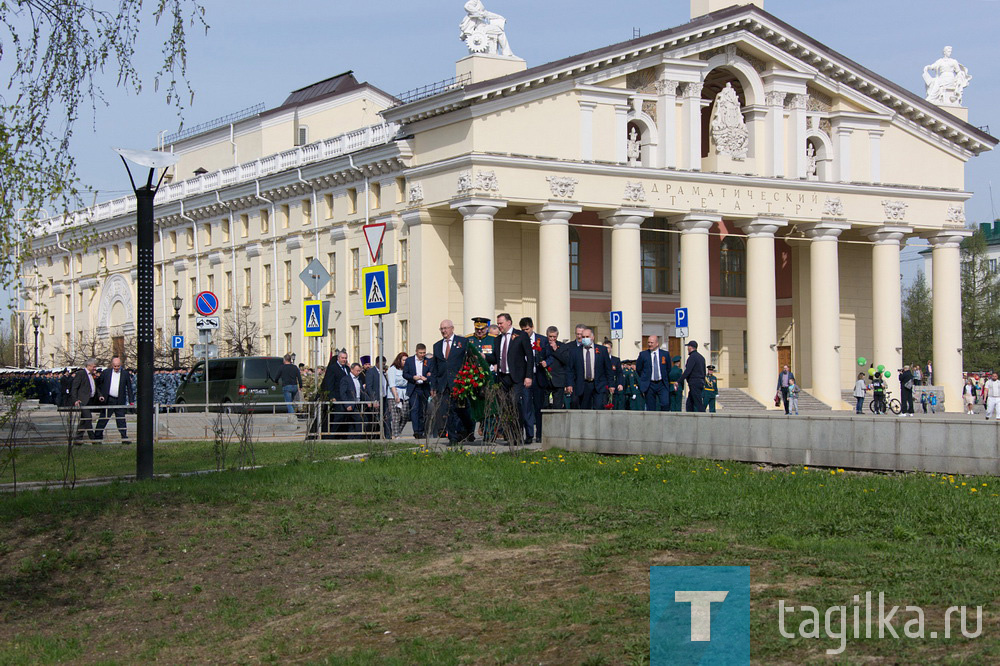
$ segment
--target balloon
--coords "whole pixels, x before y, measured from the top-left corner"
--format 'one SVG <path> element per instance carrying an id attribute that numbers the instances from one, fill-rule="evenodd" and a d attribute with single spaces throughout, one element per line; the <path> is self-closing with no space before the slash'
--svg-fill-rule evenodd
<path id="1" fill-rule="evenodd" d="M 875 373 L 875 369 L 873 368 L 869 368 L 868 371 L 869 376 L 873 376 Z"/>
<path id="2" fill-rule="evenodd" d="M 878 372 L 882 372 L 885 370 L 885 366 L 880 364 L 877 367 Z"/>
<path id="3" fill-rule="evenodd" d="M 856 360 L 859 366 L 864 366 L 867 362 L 866 358 L 864 357 L 860 357 Z"/>
<path id="4" fill-rule="evenodd" d="M 891 377 L 891 371 L 885 371 L 884 373 L 884 377 L 888 378 Z"/>

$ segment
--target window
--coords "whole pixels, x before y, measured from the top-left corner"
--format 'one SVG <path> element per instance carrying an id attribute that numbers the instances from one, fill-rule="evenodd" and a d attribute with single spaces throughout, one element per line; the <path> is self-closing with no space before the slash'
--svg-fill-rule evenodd
<path id="1" fill-rule="evenodd" d="M 710 345 L 710 364 L 715 366 L 717 370 L 721 367 L 720 362 L 722 344 L 721 342 L 722 332 L 719 330 L 711 330 Z"/>
<path id="2" fill-rule="evenodd" d="M 260 209 L 260 226 L 261 234 L 268 234 L 270 225 L 269 215 L 269 211 L 265 209 Z"/>
<path id="3" fill-rule="evenodd" d="M 284 353 L 289 355 L 292 351 L 292 335 L 289 331 L 284 334 L 284 346 L 285 344 Z"/>
<path id="4" fill-rule="evenodd" d="M 721 295 L 727 297 L 746 297 L 745 242 L 741 237 L 728 236 L 721 243 L 720 257 Z"/>
<path id="5" fill-rule="evenodd" d="M 155 286 L 161 286 L 163 279 L 163 269 L 162 265 L 156 265 L 154 270 L 155 280 Z"/>
<path id="6" fill-rule="evenodd" d="M 129 263 L 133 262 L 133 246 L 131 242 L 125 242 L 125 261 Z"/>
<path id="7" fill-rule="evenodd" d="M 202 229 L 204 244 L 205 247 L 212 245 L 212 227 L 211 223 L 207 223 L 202 225 Z"/>
<path id="8" fill-rule="evenodd" d="M 284 261 L 284 295 L 283 297 L 286 302 L 291 300 L 292 286 L 292 272 L 291 261 Z"/>
<path id="9" fill-rule="evenodd" d="M 170 251 L 174 254 L 177 250 L 177 235 L 176 231 L 171 231 L 169 234 L 169 241 Z"/>
<path id="10" fill-rule="evenodd" d="M 251 298 L 253 286 L 252 281 L 252 269 L 248 267 L 244 269 L 244 294 L 243 303 L 244 307 L 249 307 L 252 303 L 252 298 Z"/>
<path id="11" fill-rule="evenodd" d="M 99 267 L 104 268 L 107 264 L 107 249 L 102 247 L 103 248 L 99 248 Z"/>
<path id="12" fill-rule="evenodd" d="M 264 335 L 263 338 L 263 352 L 266 357 L 272 355 L 272 344 L 270 335 Z"/>
<path id="13" fill-rule="evenodd" d="M 215 292 L 215 277 L 213 273 L 208 276 L 208 291 Z"/>
<path id="14" fill-rule="evenodd" d="M 71 334 L 68 332 L 64 334 L 64 346 L 65 350 L 69 350 L 71 347 Z"/>
<path id="15" fill-rule="evenodd" d="M 324 195 L 324 200 L 326 211 L 326 219 L 330 219 L 333 218 L 334 212 L 334 200 L 333 195 L 328 193 Z"/>
<path id="16" fill-rule="evenodd" d="M 271 301 L 272 278 L 271 273 L 271 265 L 266 263 L 263 267 L 262 293 L 261 302 L 268 305 Z"/>
<path id="17" fill-rule="evenodd" d="M 400 336 L 399 345 L 399 350 L 406 353 L 409 348 L 408 339 L 408 320 L 400 320 L 399 325 L 399 332 Z"/>
<path id="18" fill-rule="evenodd" d="M 401 178 L 396 178 L 395 185 L 396 183 L 396 203 L 405 203 L 406 199 L 406 183 L 405 178 L 399 177 Z"/>
<path id="19" fill-rule="evenodd" d="M 290 210 L 288 204 L 280 205 L 279 213 L 281 221 L 281 228 L 285 229 L 289 229 L 289 222 Z"/>
<path id="20" fill-rule="evenodd" d="M 642 281 L 642 293 L 663 294 L 670 293 L 669 238 L 666 232 L 666 220 L 661 218 L 653 218 L 641 232 Z"/>
<path id="21" fill-rule="evenodd" d="M 249 235 L 249 215 L 243 213 L 240 217 L 240 232 L 242 238 L 247 238 Z"/>
<path id="22" fill-rule="evenodd" d="M 64 297 L 64 314 L 69 314 L 71 310 L 71 295 L 67 293 Z"/>
<path id="23" fill-rule="evenodd" d="M 570 287 L 571 290 L 579 290 L 580 252 L 580 240 L 578 231 L 571 226 L 569 227 L 569 255 Z"/>
<path id="24" fill-rule="evenodd" d="M 353 214 L 357 213 L 357 188 L 347 188 L 348 210 L 348 214 Z"/>
<path id="25" fill-rule="evenodd" d="M 311 200 L 306 199 L 301 202 L 302 218 L 302 222 L 303 226 L 309 226 L 312 221 L 312 209 Z"/>
<path id="26" fill-rule="evenodd" d="M 370 204 L 371 208 L 376 209 L 380 208 L 381 204 L 381 197 L 382 187 L 380 183 L 370 183 Z"/>
<path id="27" fill-rule="evenodd" d="M 331 296 L 335 295 L 336 291 L 336 252 L 332 253 L 328 253 L 328 271 L 331 277 L 331 278 L 327 286 L 327 294 Z"/>
<path id="28" fill-rule="evenodd" d="M 120 246 L 114 245 L 112 248 L 112 260 L 114 265 L 118 265 L 120 262 Z"/>
<path id="29" fill-rule="evenodd" d="M 63 273 L 64 276 L 68 276 L 70 271 L 70 259 L 67 255 L 67 257 L 63 257 L 62 261 Z"/>
<path id="30" fill-rule="evenodd" d="M 746 374 L 748 373 L 748 362 L 747 358 L 748 354 L 747 331 L 745 329 L 742 333 L 743 364 L 743 373 Z"/>
<path id="31" fill-rule="evenodd" d="M 355 325 L 356 326 L 351 326 L 351 355 L 349 360 L 353 362 L 357 361 L 360 357 L 360 327 Z"/>
<path id="32" fill-rule="evenodd" d="M 401 239 L 399 242 L 399 254 L 398 258 L 399 264 L 399 285 L 406 285 L 408 282 L 408 239 Z"/>
<path id="33" fill-rule="evenodd" d="M 75 296 L 77 300 L 77 312 L 82 312 L 83 310 L 83 294 L 82 292 L 77 296 Z"/>
<path id="34" fill-rule="evenodd" d="M 230 221 L 228 218 L 224 218 L 221 223 L 222 231 L 222 240 L 227 243 L 230 241 L 231 227 Z"/>
<path id="35" fill-rule="evenodd" d="M 175 279 L 172 283 L 172 298 L 178 296 L 179 294 L 179 281 Z"/>
<path id="36" fill-rule="evenodd" d="M 354 292 L 358 291 L 360 283 L 360 252 L 358 248 L 351 249 L 351 259 L 352 263 L 351 268 L 351 291 Z"/>
<path id="37" fill-rule="evenodd" d="M 232 308 L 233 296 L 233 275 L 231 271 L 225 271 L 225 309 L 228 310 Z"/>
<path id="38" fill-rule="evenodd" d="M 297 129 L 295 146 L 302 146 L 308 144 L 308 127 L 300 125 Z"/>
<path id="39" fill-rule="evenodd" d="M 189 249 L 193 249 L 195 240 L 194 233 L 194 229 L 187 229 L 185 233 L 186 241 L 186 247 Z"/>
<path id="40" fill-rule="evenodd" d="M 83 255 L 79 253 L 75 255 L 75 269 L 77 273 L 81 273 L 83 270 Z"/>
<path id="41" fill-rule="evenodd" d="M 193 277 L 189 279 L 190 290 L 191 296 L 191 303 L 194 304 L 198 293 L 199 293 L 197 278 Z"/>

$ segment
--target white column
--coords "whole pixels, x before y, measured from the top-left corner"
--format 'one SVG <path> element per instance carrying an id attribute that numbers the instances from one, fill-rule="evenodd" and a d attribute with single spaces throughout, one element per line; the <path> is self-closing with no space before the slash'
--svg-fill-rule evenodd
<path id="1" fill-rule="evenodd" d="M 721 221 L 721 216 L 709 214 L 692 213 L 680 219 L 675 226 L 682 231 L 680 244 L 681 288 L 681 307 L 688 308 L 689 330 L 688 340 L 696 340 L 702 352 L 707 349 L 711 341 L 711 325 L 709 232 L 713 225 Z"/>
<path id="2" fill-rule="evenodd" d="M 571 338 L 569 255 L 569 220 L 573 215 L 582 211 L 582 206 L 564 203 L 551 203 L 542 206 L 529 209 L 529 214 L 534 214 L 540 223 L 539 234 L 539 283 L 537 327 L 540 333 L 544 336 L 546 326 L 556 326 L 559 330 L 561 339 Z"/>
<path id="3" fill-rule="evenodd" d="M 870 181 L 877 184 L 882 182 L 881 175 L 881 140 L 886 130 L 880 129 L 875 130 L 869 130 L 870 150 Z"/>
<path id="4" fill-rule="evenodd" d="M 973 232 L 964 230 L 943 230 L 928 238 L 932 248 L 933 363 L 933 384 L 944 388 L 945 406 L 946 411 L 957 412 L 962 410 L 963 358 L 962 349 L 961 274 L 960 241 Z"/>
<path id="5" fill-rule="evenodd" d="M 494 235 L 494 217 L 499 210 L 506 206 L 506 201 L 474 197 L 470 197 L 452 203 L 451 207 L 458 210 L 463 217 L 463 282 L 464 318 L 462 326 L 469 326 L 473 317 L 496 315 Z M 457 330 L 463 330 L 461 326 L 457 326 Z"/>
<path id="6" fill-rule="evenodd" d="M 627 134 L 628 114 L 631 106 L 620 104 L 614 105 L 615 113 L 615 161 L 624 165 L 628 160 L 627 156 L 628 138 Z"/>
<path id="7" fill-rule="evenodd" d="M 703 83 L 685 83 L 682 90 L 683 98 L 683 124 L 682 129 L 684 136 L 683 148 L 684 159 L 682 163 L 682 168 L 693 170 L 701 170 L 702 141 L 701 132 L 701 95 Z"/>
<path id="8" fill-rule="evenodd" d="M 594 138 L 593 115 L 597 105 L 595 102 L 579 101 L 580 113 L 580 156 L 582 161 L 592 161 L 594 158 Z"/>
<path id="9" fill-rule="evenodd" d="M 791 177 L 802 179 L 807 178 L 806 142 L 807 106 L 808 96 L 803 94 L 796 94 L 791 97 L 789 121 L 792 129 L 792 137 L 788 147 L 789 163 L 789 173 Z"/>
<path id="10" fill-rule="evenodd" d="M 866 232 L 867 237 L 874 243 L 872 255 L 873 358 L 871 360 L 877 365 L 883 365 L 894 373 L 902 367 L 902 323 L 900 257 L 901 242 L 905 236 L 913 231 L 911 227 L 887 224 Z"/>
<path id="11" fill-rule="evenodd" d="M 659 135 L 657 148 L 658 156 L 657 165 L 662 168 L 674 168 L 677 164 L 676 104 L 676 96 L 679 84 L 678 82 L 662 77 L 658 82 L 657 122 Z"/>
<path id="12" fill-rule="evenodd" d="M 852 178 L 851 161 L 851 140 L 854 129 L 838 126 L 834 128 L 836 148 L 836 180 L 843 182 L 851 182 Z"/>
<path id="13" fill-rule="evenodd" d="M 411 341 L 428 343 L 439 338 L 438 327 L 440 322 L 450 317 L 448 291 L 451 284 L 449 238 L 454 216 L 447 213 L 439 215 L 426 210 L 411 210 L 402 212 L 401 216 L 408 229 L 410 256 L 418 259 L 409 263 L 409 323 Z M 349 328 L 340 327 L 340 345 L 345 347 Z M 346 266 L 346 259 L 341 259 L 345 252 L 340 252 L 337 259 L 341 266 Z M 334 321 L 341 324 L 350 317 L 345 307 L 345 318 Z M 342 239 L 331 234 L 331 242 Z M 343 298 L 338 291 L 338 299 Z"/>
<path id="14" fill-rule="evenodd" d="M 641 236 L 640 227 L 643 220 L 654 215 L 652 210 L 627 208 L 600 215 L 612 228 L 611 240 L 612 310 L 623 311 L 623 337 L 621 341 L 621 358 L 632 358 L 640 352 L 642 333 L 642 280 L 641 257 Z"/>
<path id="15" fill-rule="evenodd" d="M 823 221 L 798 226 L 810 240 L 810 277 L 812 388 L 814 397 L 835 409 L 841 409 L 843 405 L 840 364 L 840 306 L 838 238 L 843 231 L 850 228 L 850 224 Z"/>
<path id="16" fill-rule="evenodd" d="M 767 109 L 767 131 L 769 147 L 765 175 L 775 177 L 783 177 L 785 172 L 784 166 L 785 152 L 785 141 L 784 104 L 787 93 L 780 91 L 770 91 L 765 94 Z"/>
<path id="17" fill-rule="evenodd" d="M 759 401 L 766 404 L 773 398 L 775 382 L 778 370 L 776 319 L 775 252 L 775 234 L 778 229 L 788 225 L 786 220 L 771 218 L 758 218 L 740 223 L 741 228 L 747 235 L 747 281 L 746 285 L 747 303 L 747 342 L 748 388 L 751 395 Z"/>

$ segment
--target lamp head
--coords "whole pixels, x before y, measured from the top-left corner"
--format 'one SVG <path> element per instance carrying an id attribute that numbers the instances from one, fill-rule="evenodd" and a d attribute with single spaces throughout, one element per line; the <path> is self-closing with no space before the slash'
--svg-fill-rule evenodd
<path id="1" fill-rule="evenodd" d="M 156 151 L 139 150 L 120 148 L 113 148 L 113 150 L 123 158 L 138 165 L 152 169 L 163 168 L 168 168 L 179 162 L 180 156 L 171 153 Z"/>

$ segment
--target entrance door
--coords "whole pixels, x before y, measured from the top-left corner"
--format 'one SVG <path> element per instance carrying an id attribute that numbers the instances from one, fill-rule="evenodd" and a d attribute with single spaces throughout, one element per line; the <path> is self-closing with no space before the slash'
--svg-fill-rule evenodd
<path id="1" fill-rule="evenodd" d="M 671 358 L 681 356 L 681 339 L 676 337 L 670 337 L 668 340 L 668 347 Z"/>
<path id="2" fill-rule="evenodd" d="M 114 336 L 112 339 L 112 351 L 114 356 L 119 356 L 122 360 L 123 366 L 125 362 L 124 355 L 125 349 L 124 336 Z"/>
<path id="3" fill-rule="evenodd" d="M 777 348 L 778 356 L 778 371 L 780 372 L 783 367 L 787 364 L 791 368 L 791 346 L 780 346 Z"/>

